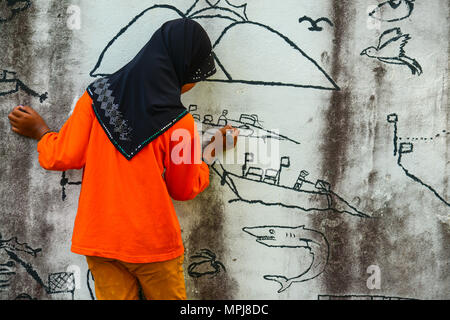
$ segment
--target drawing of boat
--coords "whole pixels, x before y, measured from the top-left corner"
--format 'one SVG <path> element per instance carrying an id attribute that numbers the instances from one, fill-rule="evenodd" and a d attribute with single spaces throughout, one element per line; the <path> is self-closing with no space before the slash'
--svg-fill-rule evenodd
<path id="1" fill-rule="evenodd" d="M 339 213 L 343 213 L 364 218 L 369 218 L 370 216 L 360 211 L 350 204 L 344 199 L 331 190 L 331 185 L 327 182 L 323 180 L 317 180 L 315 183 L 306 179 L 308 172 L 304 170 L 301 171 L 293 187 L 281 184 L 280 180 L 282 169 L 290 166 L 290 157 L 281 157 L 280 166 L 278 170 L 272 169 L 264 169 L 256 167 L 249 167 L 248 163 L 253 161 L 253 153 L 246 153 L 241 175 L 227 171 L 221 163 L 215 162 L 211 168 L 220 176 L 222 186 L 227 185 L 237 198 L 229 202 L 241 201 L 249 203 L 257 203 L 268 206 L 280 206 L 288 208 L 299 209 L 305 211 L 331 211 Z"/>
<path id="2" fill-rule="evenodd" d="M 301 143 L 286 136 L 278 134 L 277 132 L 265 129 L 259 121 L 258 115 L 254 114 L 241 114 L 238 120 L 228 118 L 228 110 L 224 110 L 215 122 L 213 115 L 205 114 L 202 121 L 200 114 L 197 113 L 197 105 L 189 105 L 189 111 L 196 122 L 201 125 L 201 130 L 203 135 L 212 137 L 214 133 L 208 130 L 213 129 L 218 129 L 230 124 L 235 128 L 239 129 L 239 136 L 244 137 L 259 138 L 264 140 L 268 139 L 272 139 L 288 141 L 297 144 Z"/>

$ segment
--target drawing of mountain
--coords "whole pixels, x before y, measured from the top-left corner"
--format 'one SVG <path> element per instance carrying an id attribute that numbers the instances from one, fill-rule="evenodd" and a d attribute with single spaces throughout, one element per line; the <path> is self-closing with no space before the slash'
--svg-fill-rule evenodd
<path id="1" fill-rule="evenodd" d="M 290 39 L 272 27 L 248 19 L 246 11 L 246 5 L 236 6 L 227 1 L 218 1 L 196 0 L 191 8 L 184 12 L 173 6 L 164 4 L 160 5 L 155 5 L 144 10 L 134 18 L 113 37 L 103 50 L 96 64 L 90 73 L 92 77 L 109 75 L 119 69 L 134 57 L 145 44 L 153 33 L 166 21 L 178 18 L 189 18 L 198 21 L 207 31 L 212 41 L 218 72 L 206 81 L 232 83 L 239 83 L 249 85 L 283 86 L 309 88 L 325 90 L 340 90 L 337 85 L 319 64 Z"/>

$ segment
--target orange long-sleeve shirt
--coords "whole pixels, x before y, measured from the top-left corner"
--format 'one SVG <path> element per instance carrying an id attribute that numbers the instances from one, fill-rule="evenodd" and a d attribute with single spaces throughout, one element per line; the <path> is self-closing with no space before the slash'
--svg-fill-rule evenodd
<path id="1" fill-rule="evenodd" d="M 174 259 L 184 253 L 179 222 L 171 198 L 178 200 L 191 200 L 209 185 L 209 168 L 201 159 L 199 136 L 192 116 L 187 114 L 164 133 L 154 140 L 129 161 L 119 153 L 110 141 L 95 116 L 90 96 L 85 92 L 78 102 L 71 116 L 58 133 L 49 133 L 40 140 L 37 147 L 40 165 L 45 169 L 61 171 L 84 168 L 78 208 L 73 231 L 71 251 L 78 254 L 111 258 L 132 263 L 147 263 Z M 172 151 L 183 149 L 191 151 L 191 163 L 178 164 L 171 159 Z M 172 141 L 172 133 L 178 129 L 188 130 L 191 138 Z"/>

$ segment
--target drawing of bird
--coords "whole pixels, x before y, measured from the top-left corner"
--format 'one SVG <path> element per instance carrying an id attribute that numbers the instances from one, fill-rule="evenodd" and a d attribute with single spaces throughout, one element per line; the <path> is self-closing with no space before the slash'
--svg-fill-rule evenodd
<path id="1" fill-rule="evenodd" d="M 423 71 L 421 65 L 416 60 L 406 56 L 404 48 L 405 46 L 411 38 L 409 34 L 403 34 L 400 28 L 393 28 L 383 32 L 379 38 L 379 42 L 377 47 L 368 47 L 361 52 L 361 56 L 365 55 L 371 58 L 373 58 L 385 63 L 391 64 L 404 65 L 410 69 L 413 75 L 421 75 Z"/>
<path id="2" fill-rule="evenodd" d="M 389 0 L 379 4 L 373 11 L 369 13 L 369 17 L 370 16 L 375 19 L 388 22 L 393 22 L 402 20 L 407 18 L 411 15 L 414 8 L 414 4 L 415 0 Z"/>
<path id="3" fill-rule="evenodd" d="M 307 28 L 311 31 L 322 31 L 323 29 L 323 28 L 318 26 L 319 22 L 323 21 L 327 23 L 331 26 L 333 27 L 334 25 L 328 18 L 324 17 L 314 20 L 311 18 L 307 16 L 304 16 L 299 19 L 299 23 L 306 21 L 310 22 L 311 26 L 311 27 Z"/>

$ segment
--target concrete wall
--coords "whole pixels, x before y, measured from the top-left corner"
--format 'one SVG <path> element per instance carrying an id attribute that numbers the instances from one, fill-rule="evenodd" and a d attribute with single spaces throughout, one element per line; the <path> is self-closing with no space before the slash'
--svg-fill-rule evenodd
<path id="1" fill-rule="evenodd" d="M 449 2 L 444 0 L 398 0 L 396 9 L 384 0 L 333 0 L 322 1 L 290 0 L 168 1 L 0 0 L 1 56 L 0 73 L 0 235 L 0 299 L 93 299 L 93 281 L 83 257 L 70 253 L 70 241 L 80 187 L 81 172 L 47 172 L 38 166 L 36 143 L 11 133 L 6 115 L 16 104 L 29 104 L 42 113 L 52 128 L 60 128 L 78 99 L 96 74 L 113 72 L 129 60 L 164 21 L 186 15 L 199 21 L 210 33 L 221 68 L 211 81 L 202 83 L 183 97 L 183 103 L 199 117 L 199 129 L 213 128 L 219 119 L 242 127 L 243 136 L 233 154 L 240 162 L 234 165 L 222 160 L 211 169 L 211 186 L 193 201 L 176 204 L 186 249 L 185 271 L 189 299 L 328 299 L 343 295 L 364 299 L 393 297 L 423 299 L 448 299 L 450 290 L 450 226 L 448 87 L 449 37 Z M 258 157 L 256 153 L 268 144 L 274 148 L 270 156 Z M 201 125 L 206 114 L 213 117 L 212 123 Z M 325 17 L 313 26 L 304 16 L 314 19 Z M 246 153 L 253 153 L 253 161 L 244 162 Z"/>

